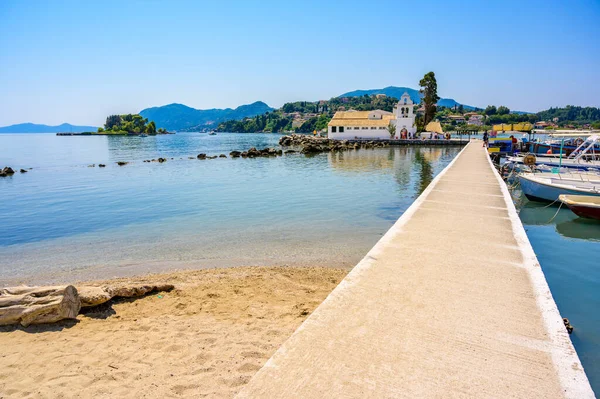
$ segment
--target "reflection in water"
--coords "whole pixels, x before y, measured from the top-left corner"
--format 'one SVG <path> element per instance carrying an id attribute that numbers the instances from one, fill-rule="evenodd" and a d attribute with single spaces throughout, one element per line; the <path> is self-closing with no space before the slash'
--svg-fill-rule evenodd
<path id="1" fill-rule="evenodd" d="M 390 147 L 385 149 L 363 150 L 332 153 L 328 153 L 328 160 L 331 167 L 336 170 L 346 172 L 375 173 L 379 174 L 386 170 L 392 171 L 400 192 L 406 192 L 411 181 L 415 184 L 416 194 L 420 194 L 431 182 L 436 172 L 433 164 L 438 162 L 442 159 L 451 159 L 457 152 L 458 148 L 438 147 Z"/>
<path id="2" fill-rule="evenodd" d="M 420 167 L 419 179 L 416 186 L 416 190 L 418 194 L 422 193 L 430 183 L 433 179 L 433 169 L 430 162 L 424 154 L 421 148 L 417 148 L 415 151 L 415 155 L 414 157 L 415 161 Z"/>
<path id="3" fill-rule="evenodd" d="M 576 218 L 576 219 L 556 224 L 556 229 L 562 236 L 579 239 L 600 241 L 600 222 L 594 220 L 582 218 Z"/>
<path id="4" fill-rule="evenodd" d="M 546 204 L 530 201 L 526 201 L 521 205 L 520 212 L 520 218 L 525 225 L 529 225 L 546 226 L 544 225 L 554 226 L 555 230 L 563 237 L 576 239 L 600 241 L 600 222 L 598 221 L 579 217 L 564 206 L 558 209 L 558 206 L 549 206 Z"/>

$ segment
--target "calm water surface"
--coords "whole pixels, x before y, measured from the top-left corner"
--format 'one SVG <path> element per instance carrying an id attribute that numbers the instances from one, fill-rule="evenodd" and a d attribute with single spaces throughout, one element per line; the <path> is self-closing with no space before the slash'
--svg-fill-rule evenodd
<path id="1" fill-rule="evenodd" d="M 280 136 L 268 134 L 220 134 L 216 136 L 190 133 L 155 137 L 59 137 L 49 134 L 0 134 L 0 164 L 20 168 L 34 168 L 29 172 L 0 180 L 0 283 L 71 281 L 92 278 L 104 278 L 177 268 L 283 264 L 321 265 L 350 267 L 357 263 L 437 174 L 458 152 L 459 148 L 399 149 L 365 150 L 308 157 L 297 154 L 271 158 L 198 160 L 194 157 L 201 152 L 213 155 L 256 147 L 276 146 Z M 142 162 L 159 156 L 169 158 L 165 164 Z M 125 167 L 116 165 L 116 161 L 130 161 Z M 106 168 L 89 166 L 105 162 Z"/>
<path id="2" fill-rule="evenodd" d="M 532 245 L 544 272 L 554 298 L 563 317 L 567 317 L 575 328 L 571 338 L 595 392 L 600 394 L 600 222 L 592 220 L 580 218 L 564 207 L 559 210 L 557 206 L 549 207 L 545 204 L 530 202 L 525 199 L 517 198 L 517 204 L 520 209 L 520 216 Z"/>
<path id="3" fill-rule="evenodd" d="M 0 134 L 0 167 L 34 168 L 29 172 L 0 180 L 0 284 L 61 282 L 129 275 L 170 269 L 246 265 L 320 265 L 350 267 L 358 262 L 438 173 L 458 154 L 459 148 L 391 148 L 312 156 L 290 155 L 276 158 L 195 160 L 187 158 L 202 152 L 212 155 L 256 147 L 276 146 L 280 135 L 258 134 L 220 134 L 216 136 L 194 133 L 149 137 L 59 137 L 49 134 Z M 561 210 L 553 222 L 548 222 L 557 210 L 518 200 L 521 217 L 560 310 L 576 326 L 572 338 L 595 391 L 600 392 L 600 291 L 600 224 L 580 219 L 567 210 Z M 141 162 L 158 156 L 169 158 L 165 164 Z M 116 161 L 130 161 L 129 165 L 118 167 Z M 88 166 L 106 163 L 106 169 Z"/>

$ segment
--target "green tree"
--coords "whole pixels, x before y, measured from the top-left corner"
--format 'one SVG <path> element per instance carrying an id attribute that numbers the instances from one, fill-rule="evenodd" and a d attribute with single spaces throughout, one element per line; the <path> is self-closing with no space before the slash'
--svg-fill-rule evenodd
<path id="1" fill-rule="evenodd" d="M 458 107 L 458 113 L 463 114 L 464 114 L 464 108 L 463 104 L 460 104 Z"/>
<path id="2" fill-rule="evenodd" d="M 484 114 L 490 116 L 490 115 L 494 115 L 497 113 L 497 109 L 496 107 L 492 105 L 489 105 L 485 108 L 484 113 Z"/>
<path id="3" fill-rule="evenodd" d="M 396 126 L 390 122 L 387 128 L 390 135 L 390 138 L 393 139 L 395 137 L 396 133 Z"/>
<path id="4" fill-rule="evenodd" d="M 436 111 L 436 103 L 440 98 L 437 93 L 437 83 L 434 72 L 429 72 L 423 76 L 425 77 L 420 80 L 419 84 L 421 88 L 420 93 L 422 98 L 422 102 L 424 109 L 424 113 L 423 118 L 422 125 L 425 126 L 434 118 Z"/>
<path id="5" fill-rule="evenodd" d="M 156 132 L 156 126 L 154 121 L 152 121 L 148 123 L 145 129 L 145 132 L 151 134 L 155 134 Z"/>
<path id="6" fill-rule="evenodd" d="M 500 115 L 508 115 L 510 113 L 510 109 L 508 107 L 504 106 L 499 106 L 497 109 L 497 114 Z"/>

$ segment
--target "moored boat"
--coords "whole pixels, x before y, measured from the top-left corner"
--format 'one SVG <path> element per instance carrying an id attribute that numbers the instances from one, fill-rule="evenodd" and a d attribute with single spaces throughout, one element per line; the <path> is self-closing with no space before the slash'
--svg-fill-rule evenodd
<path id="1" fill-rule="evenodd" d="M 563 194 L 559 196 L 559 200 L 568 207 L 577 215 L 581 217 L 590 218 L 600 220 L 600 196 L 580 195 L 569 195 Z"/>
<path id="2" fill-rule="evenodd" d="M 596 135 L 592 135 L 585 140 L 567 156 L 552 154 L 545 155 L 535 154 L 521 154 L 507 157 L 508 161 L 516 164 L 537 165 L 544 165 L 552 167 L 563 167 L 584 170 L 600 168 L 600 155 L 597 154 L 596 147 L 600 141 L 600 138 Z"/>
<path id="3" fill-rule="evenodd" d="M 518 177 L 520 184 L 521 190 L 528 199 L 535 201 L 552 202 L 557 201 L 561 194 L 581 195 L 600 196 L 600 181 L 587 175 L 570 174 L 568 178 L 561 178 L 561 174 L 541 173 L 537 174 L 531 173 L 520 173 Z"/>

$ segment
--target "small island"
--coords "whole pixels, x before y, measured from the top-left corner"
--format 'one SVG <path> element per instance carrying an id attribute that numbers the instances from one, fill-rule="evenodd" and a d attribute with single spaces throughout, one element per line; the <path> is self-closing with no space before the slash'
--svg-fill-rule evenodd
<path id="1" fill-rule="evenodd" d="M 163 128 L 157 129 L 154 121 L 150 121 L 138 114 L 124 114 L 122 115 L 111 115 L 107 117 L 104 127 L 99 127 L 96 132 L 68 133 L 57 133 L 58 136 L 89 135 L 116 135 L 139 136 L 166 134 L 174 134 Z"/>

